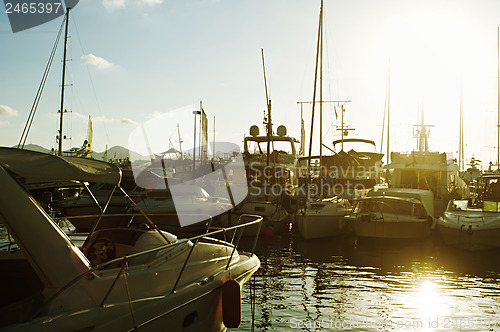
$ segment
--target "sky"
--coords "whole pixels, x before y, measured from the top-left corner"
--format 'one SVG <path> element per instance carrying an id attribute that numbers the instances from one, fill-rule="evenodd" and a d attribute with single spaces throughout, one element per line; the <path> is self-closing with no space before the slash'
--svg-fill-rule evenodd
<path id="1" fill-rule="evenodd" d="M 130 134 L 142 124 L 153 122 L 161 114 L 186 110 L 187 115 L 179 119 L 180 134 L 185 146 L 192 144 L 193 124 L 191 111 L 199 108 L 200 100 L 209 120 L 209 132 L 212 137 L 214 116 L 216 140 L 240 144 L 252 124 L 261 126 L 266 105 L 261 48 L 264 52 L 267 81 L 272 103 L 273 126 L 286 125 L 289 135 L 300 137 L 300 108 L 297 101 L 312 101 L 320 0 L 81 0 L 71 12 L 66 83 L 64 133 L 69 139 L 64 141 L 64 149 L 80 145 L 87 138 L 88 118 L 93 122 L 93 149 L 100 152 L 115 145 L 127 147 Z M 410 151 L 416 149 L 413 125 L 417 124 L 419 108 L 424 110 L 424 123 L 431 125 L 429 146 L 432 151 L 451 152 L 457 157 L 459 134 L 460 88 L 462 83 L 465 153 L 466 163 L 472 156 L 483 161 L 483 167 L 496 160 L 498 110 L 497 83 L 497 28 L 500 23 L 500 1 L 436 0 L 431 1 L 389 0 L 324 0 L 323 100 L 347 100 L 344 122 L 352 129 L 348 137 L 371 139 L 380 147 L 390 62 L 390 151 Z M 2 9 L 0 18 L 0 145 L 12 146 L 18 143 L 63 18 L 20 32 L 12 33 L 7 16 Z M 59 45 L 27 142 L 50 148 L 56 146 L 61 79 L 62 49 Z M 335 118 L 333 107 L 325 104 L 323 111 L 323 143 L 331 147 L 331 141 L 339 138 L 340 117 Z M 179 142 L 175 119 L 155 136 L 177 147 Z M 311 107 L 305 104 L 303 110 L 306 129 L 310 127 Z M 315 124 L 314 151 L 319 147 L 319 122 Z"/>

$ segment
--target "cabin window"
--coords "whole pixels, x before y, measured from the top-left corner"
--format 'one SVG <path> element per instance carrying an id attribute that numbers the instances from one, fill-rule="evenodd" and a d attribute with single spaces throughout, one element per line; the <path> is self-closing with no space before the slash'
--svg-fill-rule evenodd
<path id="1" fill-rule="evenodd" d="M 417 171 L 413 170 L 402 170 L 401 172 L 400 185 L 401 187 L 408 188 L 418 188 L 418 176 Z"/>
<path id="2" fill-rule="evenodd" d="M 498 179 L 494 179 L 489 182 L 486 187 L 487 196 L 490 200 L 499 201 L 500 201 L 500 182 Z"/>
<path id="3" fill-rule="evenodd" d="M 450 206 L 449 209 L 453 211 L 457 211 L 462 210 L 464 211 L 467 210 L 468 206 L 468 201 L 466 200 L 455 200 L 450 202 Z"/>
<path id="4" fill-rule="evenodd" d="M 270 144 L 271 151 L 269 152 L 277 151 L 281 154 L 293 154 L 294 150 L 293 142 L 291 140 L 283 141 L 277 140 L 273 140 L 272 144 Z M 259 153 L 263 154 L 267 153 L 267 141 L 263 141 L 259 142 L 248 140 L 247 143 L 248 152 L 252 154 L 259 154 Z"/>
<path id="5" fill-rule="evenodd" d="M 381 206 L 380 207 L 379 211 L 383 213 L 391 213 L 408 215 L 412 215 L 413 211 L 413 203 L 407 201 L 397 200 L 387 200 L 379 202 Z"/>
<path id="6" fill-rule="evenodd" d="M 483 206 L 483 210 L 487 212 L 498 212 L 498 205 L 500 205 L 500 203 L 493 201 L 484 201 Z"/>

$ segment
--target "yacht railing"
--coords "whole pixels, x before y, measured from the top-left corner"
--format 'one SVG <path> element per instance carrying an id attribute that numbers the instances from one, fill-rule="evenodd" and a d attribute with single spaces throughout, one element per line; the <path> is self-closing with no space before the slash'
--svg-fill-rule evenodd
<path id="1" fill-rule="evenodd" d="M 132 317 L 134 317 L 127 277 L 130 260 L 135 258 L 175 247 L 180 247 L 188 243 L 193 243 L 170 293 L 175 293 L 193 250 L 201 239 L 219 234 L 224 234 L 233 231 L 231 242 L 226 242 L 221 240 L 211 239 L 211 241 L 218 241 L 222 244 L 232 246 L 232 250 L 227 263 L 225 270 L 230 268 L 231 261 L 236 251 L 245 228 L 252 225 L 258 225 L 258 229 L 250 253 L 250 258 L 254 255 L 259 233 L 260 233 L 263 217 L 261 216 L 249 214 L 242 214 L 239 219 L 237 225 L 207 232 L 207 233 L 183 239 L 154 248 L 116 258 L 92 267 L 62 287 L 43 303 L 37 311 L 31 316 L 29 320 L 33 319 L 41 313 L 42 309 L 68 289 L 79 281 L 86 277 L 90 279 L 95 278 L 94 272 L 105 269 L 113 264 L 121 262 L 121 266 L 113 282 L 101 302 L 99 306 L 103 307 L 111 292 L 114 288 L 121 275 L 123 274 Z M 169 313 L 167 312 L 138 325 L 134 322 L 135 330 L 160 318 Z M 255 218 L 254 220 L 240 224 L 242 218 Z M 233 243 L 235 239 L 236 233 L 239 233 L 235 244 Z"/>
<path id="2" fill-rule="evenodd" d="M 460 224 L 460 218 L 465 219 L 480 219 L 483 224 L 485 224 L 484 217 L 482 216 L 465 216 L 457 215 L 457 224 Z M 464 221 L 466 222 L 470 222 L 470 220 L 468 221 Z"/>

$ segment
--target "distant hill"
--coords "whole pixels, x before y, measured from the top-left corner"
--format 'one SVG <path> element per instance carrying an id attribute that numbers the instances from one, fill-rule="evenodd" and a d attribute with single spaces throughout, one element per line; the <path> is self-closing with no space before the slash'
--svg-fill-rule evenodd
<path id="1" fill-rule="evenodd" d="M 149 158 L 141 155 L 133 151 L 130 151 L 126 148 L 119 146 L 115 146 L 107 150 L 107 156 L 106 161 L 112 159 L 114 160 L 125 159 L 128 157 L 132 160 L 149 160 Z M 34 144 L 28 144 L 23 147 L 27 150 L 45 153 L 50 153 L 50 149 L 47 149 L 41 146 Z M 97 152 L 93 151 L 90 156 L 97 160 L 104 160 L 104 155 L 105 157 L 106 152 Z M 12 147 L 17 149 L 17 145 Z"/>
<path id="2" fill-rule="evenodd" d="M 50 150 L 38 145 L 34 144 L 28 144 L 24 146 L 24 149 L 27 150 L 39 152 L 45 153 L 49 153 L 50 151 Z M 13 148 L 17 148 L 17 145 L 13 146 L 11 147 Z"/>

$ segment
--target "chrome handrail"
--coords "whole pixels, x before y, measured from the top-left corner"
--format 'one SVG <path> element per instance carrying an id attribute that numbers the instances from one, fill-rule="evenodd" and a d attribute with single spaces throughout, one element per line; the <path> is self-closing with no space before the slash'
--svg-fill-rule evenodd
<path id="1" fill-rule="evenodd" d="M 463 219 L 469 218 L 469 219 L 473 218 L 478 219 L 476 218 L 480 218 L 483 224 L 485 224 L 484 217 L 482 216 L 465 216 L 457 215 L 457 224 L 460 224 L 460 217 L 465 218 Z"/>
<path id="2" fill-rule="evenodd" d="M 247 227 L 255 224 L 259 224 L 258 231 L 259 231 L 256 235 L 250 257 L 254 255 L 256 245 L 260 230 L 263 217 L 258 215 L 248 214 L 241 214 L 237 225 L 225 228 L 218 229 L 207 233 L 183 239 L 154 248 L 128 255 L 123 256 L 100 264 L 92 267 L 75 278 L 62 287 L 44 302 L 40 307 L 28 320 L 32 319 L 39 315 L 42 309 L 74 284 L 87 276 L 92 279 L 95 277 L 93 272 L 102 270 L 108 266 L 118 262 L 122 262 L 121 267 L 117 274 L 114 281 L 110 286 L 99 306 L 103 306 L 107 298 L 116 284 L 117 281 L 125 269 L 125 265 L 132 259 L 138 257 L 174 247 L 179 247 L 191 241 L 195 241 L 190 252 L 191 253 L 200 239 L 229 231 L 236 231 L 241 228 L 241 229 L 236 246 L 228 242 L 224 242 L 226 245 L 231 244 L 233 248 L 228 264 L 225 269 L 226 270 L 229 268 L 232 257 L 236 249 L 245 227 Z M 190 257 L 190 254 L 188 254 L 171 293 L 174 293 Z M 255 220 L 240 224 L 239 223 L 242 217 L 256 218 Z"/>

